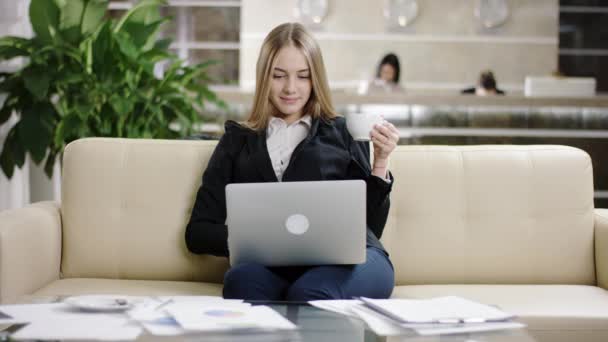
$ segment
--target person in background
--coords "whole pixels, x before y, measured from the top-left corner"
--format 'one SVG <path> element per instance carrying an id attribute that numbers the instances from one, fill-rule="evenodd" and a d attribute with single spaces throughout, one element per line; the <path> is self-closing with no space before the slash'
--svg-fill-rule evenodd
<path id="1" fill-rule="evenodd" d="M 483 71 L 480 75 L 477 86 L 465 89 L 460 92 L 463 94 L 474 94 L 478 96 L 497 95 L 505 95 L 504 91 L 497 88 L 496 80 L 492 71 L 488 70 L 487 71 Z"/>
<path id="2" fill-rule="evenodd" d="M 375 80 L 371 84 L 370 90 L 382 90 L 388 92 L 399 91 L 403 91 L 403 88 L 399 85 L 400 75 L 400 65 L 398 57 L 393 53 L 389 53 L 383 57 L 378 66 Z"/>
<path id="3" fill-rule="evenodd" d="M 224 277 L 223 297 L 236 299 L 305 301 L 323 299 L 350 299 L 356 296 L 379 298 L 389 298 L 394 287 L 394 269 L 380 240 L 388 215 L 390 204 L 389 196 L 394 180 L 388 169 L 388 160 L 399 140 L 399 132 L 391 123 L 384 121 L 375 126 L 371 134 L 374 160 L 370 163 L 370 143 L 354 140 L 347 129 L 345 119 L 336 112 L 331 102 L 331 95 L 321 52 L 317 42 L 300 23 L 287 23 L 278 26 L 269 33 L 262 45 L 256 68 L 256 86 L 252 110 L 245 122 L 226 121 L 224 134 L 217 145 L 204 172 L 185 234 L 186 247 L 193 253 L 228 257 L 229 253 L 227 239 L 225 186 L 231 183 L 260 182 L 282 182 L 359 179 L 367 183 L 367 204 L 366 213 L 367 233 L 366 262 L 355 265 L 335 265 L 271 267 L 255 263 L 239 264 L 229 269 Z"/>

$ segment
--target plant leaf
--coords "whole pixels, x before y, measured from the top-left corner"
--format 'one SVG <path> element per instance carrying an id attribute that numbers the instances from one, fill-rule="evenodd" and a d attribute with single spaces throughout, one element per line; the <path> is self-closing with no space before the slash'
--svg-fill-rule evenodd
<path id="1" fill-rule="evenodd" d="M 60 15 L 59 9 L 54 0 L 31 0 L 29 11 L 30 21 L 37 38 L 44 42 L 49 43 L 53 42 L 53 37 L 58 30 Z"/>
<path id="2" fill-rule="evenodd" d="M 56 147 L 61 147 L 64 143 L 72 140 L 79 137 L 83 137 L 83 133 L 84 133 L 82 128 L 83 122 L 80 118 L 76 113 L 71 113 L 62 118 L 62 119 L 59 123 L 55 132 L 54 143 Z"/>
<path id="3" fill-rule="evenodd" d="M 83 74 L 77 71 L 76 71 L 64 69 L 63 70 L 57 73 L 55 78 L 55 82 L 59 85 L 64 85 L 75 84 L 83 82 L 85 78 Z"/>
<path id="4" fill-rule="evenodd" d="M 6 36 L 1 38 L 0 39 L 0 46 L 11 46 L 21 48 L 28 48 L 32 46 L 33 44 L 32 40 L 26 38 L 15 36 Z"/>
<path id="5" fill-rule="evenodd" d="M 0 163 L 3 171 L 8 178 L 11 178 L 14 171 L 14 167 L 17 166 L 20 168 L 24 165 L 25 161 L 25 151 L 23 147 L 17 140 L 17 130 L 16 126 L 13 126 L 7 135 L 2 152 L 0 156 Z"/>
<path id="6" fill-rule="evenodd" d="M 136 60 L 138 55 L 138 49 L 133 43 L 128 35 L 123 33 L 119 33 L 115 35 L 115 41 L 117 42 L 121 52 L 131 60 Z"/>
<path id="7" fill-rule="evenodd" d="M 16 57 L 22 56 L 26 56 L 29 54 L 28 51 L 14 47 L 10 46 L 0 46 L 0 60 L 9 60 Z"/>
<path id="8" fill-rule="evenodd" d="M 53 174 L 55 163 L 57 155 L 57 152 L 53 151 L 50 151 L 46 159 L 44 169 L 45 173 L 47 177 L 51 178 Z"/>
<path id="9" fill-rule="evenodd" d="M 206 87 L 202 87 L 204 88 L 201 88 L 201 95 L 206 99 L 213 102 L 218 100 L 217 95 Z"/>
<path id="10" fill-rule="evenodd" d="M 113 33 L 111 29 L 111 22 L 108 21 L 104 23 L 97 34 L 94 38 L 92 47 L 94 59 L 93 60 L 93 69 L 95 74 L 102 80 L 106 79 L 117 66 L 112 62 L 116 59 L 116 54 L 113 48 Z"/>
<path id="11" fill-rule="evenodd" d="M 29 55 L 34 44 L 33 44 L 31 40 L 19 37 L 8 36 L 0 38 L 0 60 L 8 60 L 20 56 L 29 56 Z"/>
<path id="12" fill-rule="evenodd" d="M 80 50 L 71 46 L 66 45 L 62 45 L 61 48 L 60 53 L 65 55 L 71 58 L 76 62 L 79 64 L 83 64 L 83 57 Z M 56 49 L 54 52 L 58 52 Z M 67 64 L 70 61 L 66 61 Z"/>
<path id="13" fill-rule="evenodd" d="M 7 121 L 8 121 L 11 116 L 13 112 L 13 107 L 9 105 L 7 105 L 6 100 L 3 106 L 1 110 L 0 108 L 0 125 L 1 125 Z"/>
<path id="14" fill-rule="evenodd" d="M 143 64 L 143 60 L 153 65 L 154 63 L 168 59 L 172 58 L 173 57 L 171 53 L 167 51 L 165 51 L 158 49 L 154 48 L 148 51 L 147 51 L 140 56 Z"/>
<path id="15" fill-rule="evenodd" d="M 94 32 L 99 26 L 103 22 L 103 18 L 106 12 L 108 5 L 108 1 L 102 0 L 89 0 L 86 5 L 83 15 L 80 28 L 82 35 L 86 36 L 87 35 Z"/>
<path id="16" fill-rule="evenodd" d="M 4 143 L 3 149 L 0 155 L 0 166 L 2 170 L 6 177 L 10 179 L 14 173 L 15 163 L 12 155 L 12 151 L 8 139 Z"/>
<path id="17" fill-rule="evenodd" d="M 10 147 L 12 150 L 12 155 L 14 163 L 20 168 L 24 166 L 26 152 L 23 145 L 18 143 L 18 141 L 16 141 L 16 135 L 13 134 L 11 138 L 11 142 Z"/>
<path id="18" fill-rule="evenodd" d="M 50 79 L 47 69 L 39 67 L 32 66 L 27 68 L 23 72 L 23 79 L 25 87 L 39 100 L 42 100 L 46 98 L 49 87 Z"/>
<path id="19" fill-rule="evenodd" d="M 118 95 L 119 94 L 114 94 L 110 97 L 109 101 L 112 108 L 119 116 L 122 116 L 127 114 L 132 111 L 133 107 L 133 103 L 130 101 L 124 96 Z"/>
<path id="20" fill-rule="evenodd" d="M 85 37 L 94 32 L 103 22 L 103 18 L 107 9 L 108 1 L 102 0 L 61 0 L 59 5 L 61 14 L 60 28 L 62 29 L 62 34 L 65 39 L 74 44 L 78 43 Z"/>
<path id="21" fill-rule="evenodd" d="M 219 64 L 220 62 L 216 60 L 209 60 L 204 62 L 188 68 L 188 71 L 183 74 L 181 84 L 185 85 L 192 81 L 193 79 L 197 78 L 206 72 L 205 69 L 209 66 L 216 64 Z"/>
<path id="22" fill-rule="evenodd" d="M 172 39 L 170 38 L 165 38 L 163 39 L 157 40 L 155 43 L 154 48 L 159 50 L 163 50 L 163 51 L 167 50 L 172 42 Z"/>
<path id="23" fill-rule="evenodd" d="M 68 5 L 68 1 L 63 0 L 59 2 L 58 6 L 60 10 L 60 27 L 62 35 L 67 41 L 74 44 L 78 42 L 81 38 L 80 25 L 85 7 L 85 3 L 89 0 L 70 0 Z"/>
<path id="24" fill-rule="evenodd" d="M 21 120 L 16 124 L 18 137 L 25 149 L 30 152 L 33 160 L 37 165 L 44 159 L 51 140 L 51 133 L 47 123 L 47 117 L 52 115 L 54 109 L 50 103 L 37 103 L 24 111 L 21 116 Z"/>
<path id="25" fill-rule="evenodd" d="M 161 25 L 167 21 L 167 18 L 163 18 L 158 20 L 151 23 L 147 24 L 136 22 L 130 22 L 126 24 L 122 32 L 126 32 L 131 38 L 135 46 L 145 51 L 150 49 L 153 45 L 156 39 L 156 35 L 160 29 Z"/>
<path id="26" fill-rule="evenodd" d="M 146 24 L 147 23 L 158 20 L 160 17 L 158 9 L 161 5 L 166 4 L 166 1 L 162 0 L 143 0 L 133 7 L 128 11 L 123 16 L 114 28 L 114 32 L 120 32 L 125 24 L 129 22 L 137 22 Z"/>
<path id="27" fill-rule="evenodd" d="M 22 85 L 20 84 L 21 78 L 18 74 L 10 74 L 12 75 L 5 76 L 3 79 L 0 83 L 0 93 L 11 93 L 13 92 Z"/>

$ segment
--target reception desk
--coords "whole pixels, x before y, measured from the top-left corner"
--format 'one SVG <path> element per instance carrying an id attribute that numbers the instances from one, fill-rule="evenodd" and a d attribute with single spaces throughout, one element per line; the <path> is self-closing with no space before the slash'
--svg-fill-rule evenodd
<path id="1" fill-rule="evenodd" d="M 578 147 L 588 152 L 593 159 L 596 207 L 608 207 L 608 96 L 598 96 L 586 98 L 531 98 L 520 96 L 503 96 L 481 97 L 466 95 L 429 95 L 384 93 L 361 95 L 344 91 L 333 91 L 332 96 L 335 108 L 342 114 L 350 112 L 380 112 L 399 129 L 401 138 L 399 144 L 436 144 L 464 145 L 487 144 L 558 144 Z M 211 113 L 208 118 L 216 124 L 206 125 L 208 133 L 214 133 L 221 129 L 223 121 L 227 119 L 242 120 L 246 115 L 252 103 L 253 94 L 239 91 L 217 90 L 218 96 L 228 103 L 228 109 Z"/>

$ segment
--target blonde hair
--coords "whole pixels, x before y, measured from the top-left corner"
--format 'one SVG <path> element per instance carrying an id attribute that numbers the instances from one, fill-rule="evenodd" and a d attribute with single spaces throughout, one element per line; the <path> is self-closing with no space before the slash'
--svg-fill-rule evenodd
<path id="1" fill-rule="evenodd" d="M 271 76 L 279 49 L 291 45 L 303 53 L 309 66 L 312 86 L 310 98 L 303 108 L 303 113 L 308 114 L 313 118 L 320 118 L 326 121 L 339 115 L 333 109 L 332 101 L 321 51 L 316 41 L 308 31 L 300 23 L 284 23 L 273 29 L 267 36 L 263 42 L 256 66 L 256 83 L 253 106 L 248 118 L 242 124 L 256 131 L 266 129 L 271 116 L 276 110 L 269 97 L 270 91 Z"/>

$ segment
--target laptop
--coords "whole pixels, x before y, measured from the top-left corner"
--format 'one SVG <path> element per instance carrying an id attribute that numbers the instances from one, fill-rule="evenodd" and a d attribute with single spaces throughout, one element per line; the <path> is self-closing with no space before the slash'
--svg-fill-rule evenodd
<path id="1" fill-rule="evenodd" d="M 366 256 L 366 183 L 360 179 L 340 181 L 275 182 L 269 183 L 240 183 L 227 185 L 226 192 L 228 239 L 231 266 L 243 263 L 257 263 L 268 266 L 324 265 L 357 264 L 365 262 Z"/>

